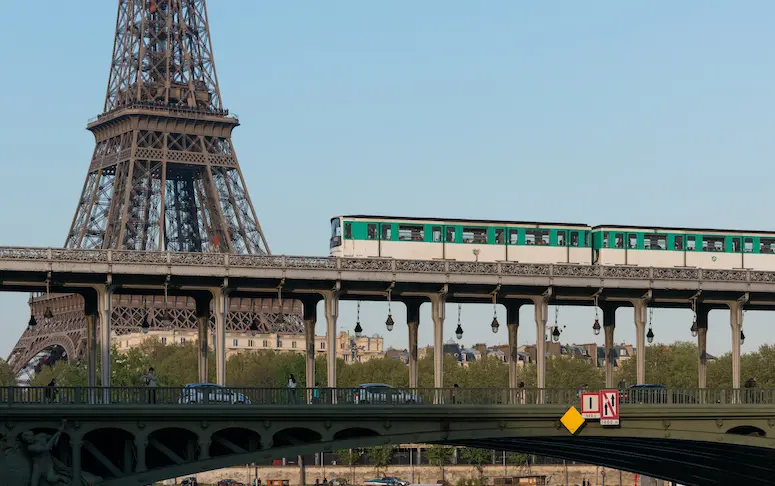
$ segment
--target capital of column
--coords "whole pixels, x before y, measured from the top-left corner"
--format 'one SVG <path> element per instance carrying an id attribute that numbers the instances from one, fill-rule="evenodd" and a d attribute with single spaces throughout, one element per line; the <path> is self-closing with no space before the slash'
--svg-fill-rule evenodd
<path id="1" fill-rule="evenodd" d="M 420 319 L 420 308 L 425 300 L 420 298 L 406 298 L 402 300 L 406 306 L 407 318 L 407 323 L 419 323 Z"/>
<path id="2" fill-rule="evenodd" d="M 339 299 L 341 292 L 337 290 L 333 290 L 331 291 L 321 291 L 320 295 L 323 297 L 325 309 L 326 319 L 334 319 L 338 318 L 339 310 Z"/>
<path id="3" fill-rule="evenodd" d="M 536 296 L 531 298 L 534 306 L 534 314 L 537 325 L 538 323 L 545 325 L 548 320 L 548 307 L 551 296 L 549 295 L 544 295 L 542 296 Z"/>

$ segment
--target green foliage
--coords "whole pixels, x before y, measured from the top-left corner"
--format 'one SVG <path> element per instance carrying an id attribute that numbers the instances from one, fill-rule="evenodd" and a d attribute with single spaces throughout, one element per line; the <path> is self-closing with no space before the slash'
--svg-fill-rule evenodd
<path id="1" fill-rule="evenodd" d="M 10 365 L 4 360 L 0 359 L 0 386 L 11 386 L 16 385 L 16 378 Z"/>
<path id="2" fill-rule="evenodd" d="M 488 483 L 488 478 L 482 475 L 477 476 L 479 477 L 461 478 L 456 481 L 455 486 L 486 486 Z"/>
<path id="3" fill-rule="evenodd" d="M 479 474 L 480 478 L 484 475 L 484 465 L 492 463 L 492 450 L 467 447 L 465 447 L 459 450 L 459 457 L 465 462 L 474 466 Z"/>
<path id="4" fill-rule="evenodd" d="M 350 467 L 351 479 L 351 484 L 355 483 L 354 465 L 359 462 L 364 452 L 360 449 L 341 449 L 335 451 L 340 463 L 349 467 Z"/>
<path id="5" fill-rule="evenodd" d="M 384 445 L 370 447 L 366 449 L 366 454 L 370 462 L 375 468 L 377 474 L 383 473 L 386 475 L 387 471 L 387 467 L 394 454 L 395 449 L 395 445 L 391 444 L 386 444 Z"/>
<path id="6" fill-rule="evenodd" d="M 432 445 L 424 451 L 430 464 L 439 468 L 443 479 L 445 474 L 445 467 L 451 463 L 454 455 L 454 449 L 447 446 L 436 445 Z"/>

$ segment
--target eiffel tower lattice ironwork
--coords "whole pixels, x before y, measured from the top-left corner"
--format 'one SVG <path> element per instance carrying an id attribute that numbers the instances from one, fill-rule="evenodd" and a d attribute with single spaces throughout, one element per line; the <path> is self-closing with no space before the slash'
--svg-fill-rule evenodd
<path id="1" fill-rule="evenodd" d="M 268 254 L 269 249 L 244 181 L 230 135 L 239 124 L 238 118 L 223 107 L 215 66 L 205 0 L 119 0 L 113 55 L 103 113 L 89 122 L 88 129 L 95 135 L 96 145 L 66 242 L 65 248 Z M 48 346 L 59 345 L 69 353 L 82 354 L 85 331 L 84 319 L 75 317 L 80 296 L 50 296 L 55 317 L 41 322 L 36 330 L 26 332 L 10 355 L 17 373 L 33 357 Z M 263 300 L 256 305 L 268 330 L 283 332 L 303 332 L 298 304 L 279 307 Z M 119 335 L 138 331 L 139 319 L 131 309 L 145 304 L 116 297 L 111 328 Z M 171 325 L 178 328 L 190 327 L 194 301 L 189 298 Z M 244 304 L 235 304 L 226 329 L 240 331 L 246 321 Z M 31 306 L 33 314 L 42 313 L 43 307 L 39 296 Z"/>

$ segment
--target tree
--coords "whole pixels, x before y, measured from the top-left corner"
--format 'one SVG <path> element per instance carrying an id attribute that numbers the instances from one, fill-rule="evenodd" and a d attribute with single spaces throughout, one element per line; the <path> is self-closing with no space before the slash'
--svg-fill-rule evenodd
<path id="1" fill-rule="evenodd" d="M 511 466 L 513 466 L 518 469 L 523 466 L 527 464 L 528 460 L 528 455 L 516 452 L 506 452 L 506 463 Z"/>
<path id="2" fill-rule="evenodd" d="M 492 464 L 492 450 L 468 447 L 464 447 L 459 452 L 461 459 L 465 462 L 474 466 L 479 475 L 480 482 L 482 481 L 484 474 L 484 464 Z"/>
<path id="3" fill-rule="evenodd" d="M 341 463 L 349 467 L 350 467 L 351 477 L 351 483 L 355 485 L 354 465 L 360 460 L 363 455 L 363 451 L 360 449 L 342 449 L 335 451 L 335 453 Z"/>
<path id="4" fill-rule="evenodd" d="M 677 342 L 669 345 L 661 344 L 650 345 L 645 348 L 646 356 L 646 381 L 649 383 L 663 385 L 669 388 L 696 388 L 698 372 L 698 348 L 696 344 L 689 342 Z M 636 383 L 636 374 L 637 362 L 635 357 L 623 362 L 619 368 L 619 377 L 627 383 L 632 384 Z"/>
<path id="5" fill-rule="evenodd" d="M 439 468 L 442 476 L 443 481 L 445 478 L 445 466 L 451 463 L 454 453 L 454 449 L 447 446 L 437 445 L 433 445 L 426 450 L 429 463 Z"/>
<path id="6" fill-rule="evenodd" d="M 0 386 L 15 386 L 17 383 L 16 377 L 10 365 L 4 360 L 0 359 Z"/>
<path id="7" fill-rule="evenodd" d="M 372 465 L 373 464 L 378 475 L 380 471 L 384 471 L 385 475 L 387 472 L 387 468 L 394 454 L 395 448 L 394 444 L 385 444 L 385 445 L 369 447 L 366 451 L 368 458 Z"/>

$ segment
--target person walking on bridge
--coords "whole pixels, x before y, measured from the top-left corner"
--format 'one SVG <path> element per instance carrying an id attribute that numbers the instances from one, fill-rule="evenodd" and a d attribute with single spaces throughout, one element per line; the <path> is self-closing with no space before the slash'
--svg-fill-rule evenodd
<path id="1" fill-rule="evenodd" d="M 157 379 L 154 374 L 155 370 L 151 366 L 145 376 L 145 384 L 148 389 L 147 391 L 148 401 L 149 404 L 156 404 L 156 395 Z"/>
<path id="2" fill-rule="evenodd" d="M 290 374 L 289 380 L 287 386 L 289 390 L 289 394 L 291 401 L 295 404 L 297 403 L 296 398 L 296 389 L 297 385 L 295 377 L 293 374 Z"/>

